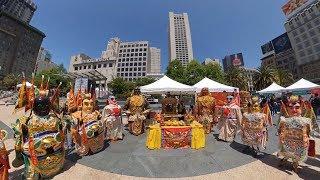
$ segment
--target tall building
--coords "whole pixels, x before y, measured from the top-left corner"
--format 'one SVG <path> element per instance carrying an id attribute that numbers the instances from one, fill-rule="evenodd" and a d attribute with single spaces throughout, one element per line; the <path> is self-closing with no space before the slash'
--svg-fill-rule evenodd
<path id="1" fill-rule="evenodd" d="M 291 43 L 296 57 L 296 65 L 298 66 L 298 70 L 299 76 L 320 84 L 320 0 L 289 0 L 282 8 L 282 9 L 287 18 L 287 19 L 284 25 L 289 37 Z"/>
<path id="2" fill-rule="evenodd" d="M 148 64 L 147 69 L 147 73 L 154 74 L 159 74 L 161 71 L 161 50 L 159 48 L 151 47 L 150 48 L 150 55 L 149 60 L 150 58 L 150 63 L 146 63 Z"/>
<path id="3" fill-rule="evenodd" d="M 169 57 L 170 61 L 175 60 L 180 60 L 185 67 L 192 59 L 193 61 L 193 53 L 191 36 L 190 27 L 189 21 L 187 13 L 180 14 L 176 14 L 172 12 L 169 12 Z"/>
<path id="4" fill-rule="evenodd" d="M 121 42 L 119 38 L 111 38 L 108 43 L 107 50 L 102 52 L 101 58 L 92 58 L 84 54 L 81 54 L 71 57 L 69 68 L 69 72 L 79 74 L 86 74 L 93 71 L 97 71 L 108 79 L 106 82 L 95 82 L 104 86 L 114 78 L 116 77 L 120 77 L 126 80 L 131 81 L 139 78 L 146 77 L 150 73 L 150 77 L 159 75 L 161 67 L 160 60 L 160 49 L 149 46 L 149 42 L 147 41 Z"/>
<path id="5" fill-rule="evenodd" d="M 234 54 L 225 56 L 226 57 L 222 60 L 223 62 L 223 67 L 224 71 L 228 71 L 229 68 L 236 67 L 242 67 L 244 66 L 244 62 L 242 53 L 236 53 L 238 54 Z"/>
<path id="6" fill-rule="evenodd" d="M 213 59 L 209 58 L 207 58 L 201 63 L 204 65 L 212 64 L 216 64 L 222 67 L 221 63 L 219 59 L 211 58 Z"/>
<path id="7" fill-rule="evenodd" d="M 36 65 L 35 69 L 36 73 L 40 72 L 44 70 L 49 70 L 54 68 L 57 67 L 57 63 L 56 65 L 52 60 L 52 56 L 51 53 L 47 50 L 45 48 L 41 47 L 38 54 Z"/>
<path id="8" fill-rule="evenodd" d="M 36 11 L 37 7 L 32 1 L 33 0 L 0 0 L 0 11 L 4 11 L 9 14 L 10 14 L 19 19 L 27 23 L 29 23 L 31 20 L 35 11 Z"/>
<path id="9" fill-rule="evenodd" d="M 39 50 L 45 35 L 44 33 L 20 20 L 15 17 L 4 12 L 0 12 L 0 41 L 1 39 L 0 48 L 0 64 L 1 68 L 0 72 L 0 76 L 4 76 L 11 73 L 16 74 L 20 74 L 24 72 L 26 76 L 30 76 L 34 70 Z"/>
<path id="10" fill-rule="evenodd" d="M 247 75 L 248 83 L 248 89 L 251 93 L 252 92 L 256 90 L 254 87 L 254 77 L 259 71 L 255 69 L 246 67 L 239 67 L 242 68 L 244 70 L 246 77 Z"/>
<path id="11" fill-rule="evenodd" d="M 297 69 L 296 60 L 295 54 L 288 36 L 287 33 L 285 33 L 275 38 L 262 46 L 261 47 L 262 52 L 263 56 L 261 60 L 261 65 L 264 66 L 280 69 L 288 72 L 292 74 L 294 79 L 298 79 L 299 78 Z"/>

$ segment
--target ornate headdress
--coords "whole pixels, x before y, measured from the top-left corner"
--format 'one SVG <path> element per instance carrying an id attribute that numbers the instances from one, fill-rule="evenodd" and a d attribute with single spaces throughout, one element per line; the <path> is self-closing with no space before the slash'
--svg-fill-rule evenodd
<path id="1" fill-rule="evenodd" d="M 257 96 L 253 96 L 251 99 L 252 105 L 251 103 L 251 108 L 250 106 L 251 111 L 256 112 L 261 112 L 261 109 L 259 101 L 259 97 Z"/>

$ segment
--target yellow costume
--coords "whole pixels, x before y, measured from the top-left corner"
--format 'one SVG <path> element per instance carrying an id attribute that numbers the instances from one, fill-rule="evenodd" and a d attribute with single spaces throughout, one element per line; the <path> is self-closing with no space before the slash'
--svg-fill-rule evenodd
<path id="1" fill-rule="evenodd" d="M 200 122 L 203 125 L 207 134 L 211 132 L 212 127 L 213 123 L 213 118 L 215 110 L 215 99 L 211 96 L 209 91 L 208 88 L 203 88 L 198 98 L 197 99 L 196 108 L 195 112 L 199 123 Z"/>

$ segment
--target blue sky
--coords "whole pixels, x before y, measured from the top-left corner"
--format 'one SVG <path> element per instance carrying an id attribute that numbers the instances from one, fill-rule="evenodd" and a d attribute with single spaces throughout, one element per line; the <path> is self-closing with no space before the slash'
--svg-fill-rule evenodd
<path id="1" fill-rule="evenodd" d="M 105 49 L 108 39 L 116 36 L 125 41 L 148 40 L 152 46 L 160 48 L 161 52 L 162 69 L 165 70 L 168 64 L 168 12 L 171 11 L 178 13 L 185 12 L 189 14 L 189 18 L 191 29 L 194 57 L 202 62 L 206 57 L 222 59 L 226 55 L 241 52 L 244 54 L 245 67 L 257 67 L 260 65 L 261 51 L 260 46 L 285 32 L 284 25 L 285 17 L 281 10 L 281 6 L 288 0 L 168 0 L 34 0 L 38 8 L 32 20 L 31 24 L 45 33 L 47 37 L 44 40 L 42 46 L 46 48 L 52 52 L 54 61 L 58 63 L 62 63 L 68 68 L 70 56 L 80 53 L 84 53 L 92 57 L 100 57 L 101 51 Z"/>

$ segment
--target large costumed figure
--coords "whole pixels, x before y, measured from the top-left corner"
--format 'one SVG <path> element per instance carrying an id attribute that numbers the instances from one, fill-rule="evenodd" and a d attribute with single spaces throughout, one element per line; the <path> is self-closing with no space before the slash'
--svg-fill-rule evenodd
<path id="1" fill-rule="evenodd" d="M 9 172 L 7 171 L 10 169 L 9 160 L 9 156 L 8 158 L 9 153 L 6 148 L 4 142 L 7 137 L 7 133 L 8 134 L 5 130 L 0 130 L 0 179 L 3 180 L 8 180 L 9 176 Z"/>
<path id="2" fill-rule="evenodd" d="M 72 120 L 72 131 L 73 137 L 76 147 L 77 152 L 80 156 L 84 156 L 90 153 L 94 153 L 98 152 L 103 149 L 104 145 L 105 135 L 105 125 L 101 118 L 100 112 L 95 110 L 94 99 L 90 93 L 86 93 L 81 103 L 81 108 L 77 111 L 71 114 Z M 81 98 L 77 98 L 77 100 Z"/>
<path id="3" fill-rule="evenodd" d="M 215 99 L 211 96 L 208 88 L 203 88 L 201 91 L 200 95 L 197 98 L 196 106 L 195 111 L 196 116 L 199 122 L 204 126 L 205 132 L 206 134 L 210 133 L 212 129 L 215 110 Z"/>
<path id="4" fill-rule="evenodd" d="M 221 113 L 217 113 L 221 115 L 221 117 L 219 117 L 220 120 L 217 127 L 218 127 L 219 131 L 220 132 L 218 137 L 219 139 L 224 141 L 231 142 L 233 141 L 236 135 L 237 131 L 240 126 L 242 118 L 240 107 L 233 101 L 234 97 L 230 95 L 228 96 L 227 97 L 227 104 L 223 106 L 220 109 Z"/>
<path id="5" fill-rule="evenodd" d="M 278 131 L 279 135 L 279 146 L 280 150 L 277 155 L 283 157 L 279 165 L 282 166 L 289 159 L 291 159 L 293 163 L 293 168 L 295 172 L 298 172 L 299 163 L 306 160 L 308 156 L 309 145 L 310 135 L 310 131 L 312 127 L 311 119 L 302 116 L 302 109 L 297 96 L 292 95 L 290 98 L 286 108 L 287 114 L 291 116 L 287 117 L 281 116 Z"/>
<path id="6" fill-rule="evenodd" d="M 123 138 L 123 128 L 121 116 L 121 108 L 116 101 L 114 96 L 110 96 L 108 100 L 107 101 L 107 105 L 104 107 L 102 115 L 102 119 L 105 121 L 107 130 L 106 135 L 106 139 L 113 141 L 122 140 Z"/>
<path id="7" fill-rule="evenodd" d="M 128 123 L 130 133 L 137 136 L 143 133 L 144 131 L 146 116 L 149 111 L 148 107 L 149 105 L 148 103 L 143 96 L 139 88 L 136 88 L 133 93 L 131 97 L 128 98 L 124 107 L 122 108 L 127 111 L 126 112 L 129 118 L 129 125 Z"/>
<path id="8" fill-rule="evenodd" d="M 57 89 L 51 99 L 48 94 L 49 93 L 48 82 L 46 88 L 43 87 L 43 77 L 39 93 L 36 97 L 33 84 L 27 94 L 25 80 L 23 80 L 22 86 L 19 91 L 19 97 L 16 109 L 26 106 L 26 111 L 31 110 L 30 116 L 24 116 L 18 119 L 13 128 L 15 133 L 16 143 L 15 145 L 16 157 L 12 163 L 14 167 L 18 167 L 24 164 L 25 168 L 25 173 L 24 175 L 26 179 L 37 179 L 50 177 L 60 172 L 63 167 L 65 159 L 64 140 L 64 134 L 62 130 L 62 124 L 59 117 L 53 110 L 55 100 L 58 96 Z"/>
<path id="9" fill-rule="evenodd" d="M 268 140 L 268 135 L 267 126 L 273 124 L 268 124 L 268 118 L 269 114 L 264 113 L 262 108 L 260 108 L 259 99 L 257 96 L 253 96 L 251 101 L 250 103 L 248 102 L 247 112 L 243 112 L 243 118 L 241 124 L 241 136 L 242 142 L 248 147 L 244 150 L 250 150 L 254 155 L 255 156 L 259 153 L 260 149 L 260 148 L 265 149 L 266 148 L 266 144 Z"/>

